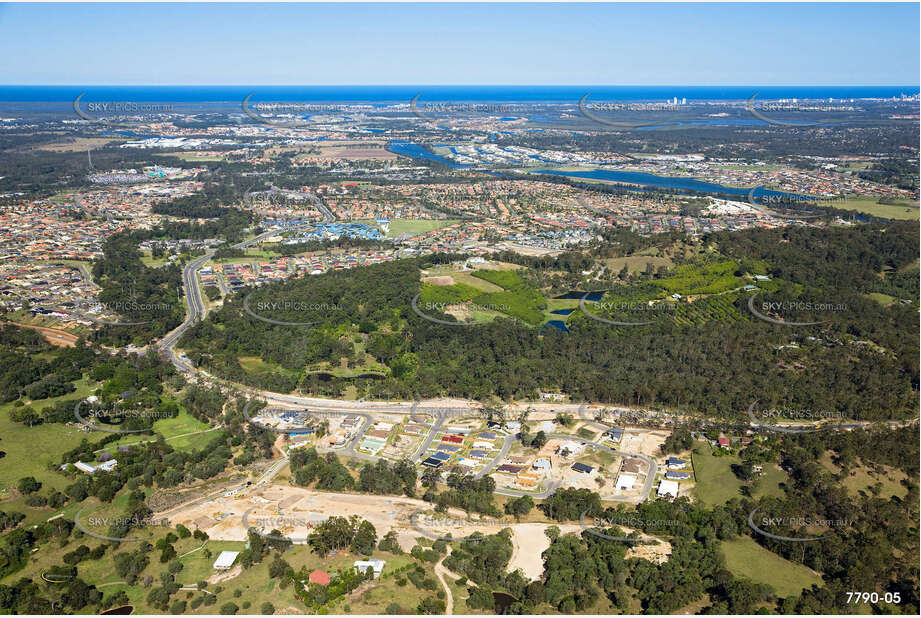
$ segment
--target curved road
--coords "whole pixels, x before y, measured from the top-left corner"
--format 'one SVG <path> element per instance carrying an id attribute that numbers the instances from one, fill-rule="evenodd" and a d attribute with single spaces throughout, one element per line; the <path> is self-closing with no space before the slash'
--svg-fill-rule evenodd
<path id="1" fill-rule="evenodd" d="M 380 402 L 370 403 L 309 397 L 303 397 L 253 389 L 217 378 L 200 369 L 193 367 L 185 355 L 176 352 L 175 345 L 189 327 L 205 316 L 206 310 L 197 281 L 197 272 L 215 253 L 211 252 L 193 260 L 184 267 L 182 275 L 189 312 L 185 321 L 161 340 L 158 346 L 180 372 L 210 381 L 221 387 L 232 389 L 264 400 L 269 404 L 293 405 L 323 411 L 347 414 L 358 414 L 364 418 L 364 423 L 344 449 L 335 449 L 355 458 L 376 462 L 379 458 L 357 452 L 356 447 L 374 419 L 366 412 L 409 414 L 417 410 L 420 402 Z M 436 419 L 412 460 L 419 461 L 428 449 L 447 419 L 459 413 L 476 413 L 476 402 L 452 399 L 444 402 L 455 405 L 441 408 L 420 408 L 421 412 L 434 411 Z M 648 456 L 620 451 L 598 443 L 582 440 L 591 448 L 604 450 L 618 455 L 640 458 L 646 462 L 648 470 L 642 492 L 642 499 L 648 498 L 657 472 L 656 462 Z M 515 439 L 515 435 L 507 436 L 499 452 L 477 473 L 476 478 L 481 478 L 489 473 L 505 459 Z M 550 481 L 543 492 L 535 493 L 497 487 L 495 493 L 515 497 L 527 495 L 539 499 L 551 496 L 561 484 L 557 481 Z M 245 248 L 277 233 L 274 229 L 234 245 L 233 248 Z M 271 467 L 260 483 L 269 481 L 283 467 L 284 458 Z M 579 412 L 585 405 L 557 404 L 552 411 Z M 315 203 L 326 218 L 333 216 L 317 198 Z M 577 440 L 576 436 L 564 434 L 548 434 L 548 437 Z M 587 422 L 601 429 L 608 429 L 608 425 L 591 421 Z M 890 421 L 889 425 L 905 424 L 903 421 Z M 847 427 L 864 426 L 872 423 L 858 423 Z"/>

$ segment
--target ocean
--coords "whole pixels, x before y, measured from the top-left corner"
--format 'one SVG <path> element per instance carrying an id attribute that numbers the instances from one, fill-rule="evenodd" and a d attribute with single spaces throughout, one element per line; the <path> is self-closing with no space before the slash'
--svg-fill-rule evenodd
<path id="1" fill-rule="evenodd" d="M 491 102 L 552 104 L 577 103 L 585 94 L 590 94 L 589 101 L 652 102 L 686 98 L 688 102 L 711 101 L 743 101 L 758 93 L 758 100 L 798 98 L 803 99 L 844 99 L 889 98 L 919 93 L 919 86 L 668 86 L 454 86 L 448 85 L 350 86 L 37 86 L 0 85 L 0 103 L 72 103 L 77 96 L 84 92 L 83 102 L 150 102 L 192 104 L 229 104 L 239 107 L 242 99 L 253 92 L 252 102 L 333 103 L 363 103 L 385 105 L 408 102 L 421 92 L 417 105 L 421 108 L 427 103 Z"/>

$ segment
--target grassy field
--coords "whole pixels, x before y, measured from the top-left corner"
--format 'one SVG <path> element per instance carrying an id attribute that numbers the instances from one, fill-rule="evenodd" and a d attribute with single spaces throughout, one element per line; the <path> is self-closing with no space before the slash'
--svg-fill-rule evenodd
<path id="1" fill-rule="evenodd" d="M 391 219 L 389 226 L 389 231 L 386 236 L 392 238 L 400 236 L 404 234 L 420 234 L 443 228 L 458 222 L 458 220 L 449 219 L 443 220 L 403 219 Z"/>
<path id="2" fill-rule="evenodd" d="M 833 203 L 836 208 L 847 210 L 855 210 L 875 216 L 894 219 L 913 220 L 919 220 L 919 206 L 917 202 L 910 202 L 906 201 L 900 205 L 878 204 L 878 198 L 872 197 L 856 196 L 850 195 L 843 201 Z"/>
<path id="3" fill-rule="evenodd" d="M 652 256 L 644 256 L 634 255 L 634 256 L 618 258 L 609 258 L 602 261 L 609 271 L 619 273 L 626 265 L 629 273 L 633 273 L 644 272 L 650 262 L 656 270 L 661 266 L 668 268 L 672 268 L 673 264 L 672 260 L 666 257 Z"/>
<path id="4" fill-rule="evenodd" d="M 765 496 L 772 496 L 779 497 L 783 495 L 783 491 L 779 484 L 787 481 L 787 475 L 782 469 L 775 465 L 771 464 L 764 464 L 764 475 L 758 480 L 752 493 L 755 498 L 759 498 Z"/>
<path id="5" fill-rule="evenodd" d="M 171 446 L 179 450 L 187 449 L 194 441 L 200 449 L 201 439 L 195 440 L 184 440 L 178 436 L 208 429 L 209 425 L 195 418 L 182 409 L 176 417 L 159 420 L 154 422 L 153 427 L 154 431 L 163 435 L 165 439 L 169 441 Z M 121 439 L 107 446 L 106 451 L 113 452 L 120 446 L 144 442 L 155 438 L 145 435 L 126 435 Z M 209 440 L 212 436 L 205 436 Z"/>
<path id="6" fill-rule="evenodd" d="M 883 306 L 889 306 L 896 300 L 895 297 L 886 294 L 880 293 L 871 293 L 866 296 Z"/>
<path id="7" fill-rule="evenodd" d="M 851 468 L 849 476 L 842 481 L 842 485 L 853 495 L 857 495 L 861 491 L 871 495 L 870 488 L 879 484 L 879 496 L 887 499 L 893 496 L 905 497 L 907 490 L 900 482 L 907 477 L 902 471 L 883 466 L 882 472 L 877 472 L 867 466 L 855 466 Z M 831 460 L 830 453 L 826 453 L 819 461 L 823 467 L 834 474 L 838 474 L 841 470 Z"/>
<path id="8" fill-rule="evenodd" d="M 808 568 L 784 559 L 762 547 L 749 537 L 739 537 L 730 541 L 721 542 L 721 552 L 725 558 L 728 570 L 736 576 L 772 586 L 780 597 L 792 596 L 809 587 L 822 584 L 822 579 Z"/>
<path id="9" fill-rule="evenodd" d="M 26 476 L 32 476 L 44 484 L 43 490 L 52 487 L 60 490 L 72 483 L 67 478 L 50 469 L 59 463 L 60 453 L 78 446 L 83 439 L 93 440 L 93 433 L 81 431 L 78 428 L 57 423 L 40 424 L 32 427 L 11 421 L 8 413 L 13 407 L 12 403 L 0 405 L 0 450 L 7 452 L 0 465 L 0 490 L 16 485 L 19 479 Z M 76 400 L 92 393 L 96 386 L 88 384 L 84 378 L 75 382 L 76 392 L 60 397 L 25 403 L 38 412 L 60 400 Z M 96 440 L 103 435 L 97 433 Z M 55 445 L 52 450 L 47 445 Z"/>
<path id="10" fill-rule="evenodd" d="M 141 257 L 141 261 L 147 266 L 153 268 L 158 268 L 166 264 L 169 260 L 165 255 L 158 258 L 153 257 L 151 251 L 143 251 Z"/>
<path id="11" fill-rule="evenodd" d="M 694 447 L 692 459 L 696 481 L 695 495 L 700 501 L 709 506 L 715 506 L 724 503 L 732 498 L 741 496 L 740 490 L 742 483 L 733 473 L 730 466 L 735 463 L 739 463 L 739 458 L 734 455 L 726 455 L 719 457 L 712 455 L 710 447 L 703 443 L 697 442 Z"/>

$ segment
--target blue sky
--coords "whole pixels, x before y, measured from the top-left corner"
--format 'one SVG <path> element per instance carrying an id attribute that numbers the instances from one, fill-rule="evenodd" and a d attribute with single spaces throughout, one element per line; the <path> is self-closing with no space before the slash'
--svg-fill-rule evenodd
<path id="1" fill-rule="evenodd" d="M 919 82 L 919 4 L 817 4 L 256 4 L 0 4 L 0 84 L 166 84 L 275 85 L 292 84 L 411 84 L 788 85 L 913 85 Z"/>

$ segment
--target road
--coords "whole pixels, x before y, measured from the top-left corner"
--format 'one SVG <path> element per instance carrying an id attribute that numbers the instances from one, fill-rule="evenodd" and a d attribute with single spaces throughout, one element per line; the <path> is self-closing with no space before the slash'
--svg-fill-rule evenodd
<path id="1" fill-rule="evenodd" d="M 452 591 L 445 578 L 454 575 L 443 564 L 444 560 L 451 554 L 451 546 L 448 544 L 446 553 L 436 564 L 434 568 L 434 572 L 442 586 L 446 594 L 446 604 L 445 615 L 452 615 L 454 610 L 454 601 Z M 454 577 L 455 580 L 460 578 Z"/>
<path id="2" fill-rule="evenodd" d="M 160 350 L 166 354 L 179 371 L 191 376 L 246 395 L 264 400 L 270 405 L 286 405 L 306 408 L 319 411 L 361 415 L 365 421 L 345 448 L 336 450 L 347 456 L 373 462 L 380 458 L 357 452 L 356 447 L 374 420 L 369 413 L 410 414 L 416 411 L 434 412 L 436 419 L 424 440 L 413 456 L 413 461 L 419 461 L 429 448 L 447 419 L 457 412 L 464 411 L 474 412 L 480 404 L 472 401 L 457 399 L 436 400 L 427 402 L 431 407 L 419 409 L 419 401 L 381 402 L 372 403 L 298 396 L 254 389 L 220 379 L 192 366 L 185 355 L 176 352 L 175 345 L 189 327 L 205 316 L 206 306 L 202 299 L 197 279 L 198 270 L 214 255 L 213 251 L 188 263 L 184 268 L 182 274 L 189 314 L 181 325 L 166 335 L 159 343 Z M 642 454 L 622 452 L 598 443 L 585 441 L 591 448 L 604 450 L 617 455 L 640 458 L 646 462 L 648 470 L 641 494 L 643 499 L 647 499 L 651 492 L 657 470 L 656 461 Z M 540 412 L 577 414 L 585 409 L 585 404 L 554 403 L 552 408 L 542 411 L 543 402 L 519 402 L 514 408 L 525 410 L 533 408 Z M 539 499 L 549 497 L 560 487 L 560 481 L 549 481 L 542 493 L 527 492 L 506 488 L 497 488 L 495 493 L 516 497 L 526 495 Z M 506 458 L 516 436 L 507 436 L 500 450 L 476 476 L 481 478 L 492 471 Z M 283 459 L 272 465 L 259 481 L 260 484 L 270 481 L 284 466 L 287 460 Z M 269 231 L 236 244 L 232 248 L 244 248 L 260 242 L 278 231 Z M 317 197 L 308 194 L 326 219 L 334 220 L 333 215 Z M 578 439 L 571 435 L 549 434 L 549 438 Z M 588 420 L 591 425 L 604 429 L 610 426 Z M 872 424 L 867 422 L 850 424 L 849 428 Z M 893 421 L 888 424 L 905 424 L 900 421 Z"/>

